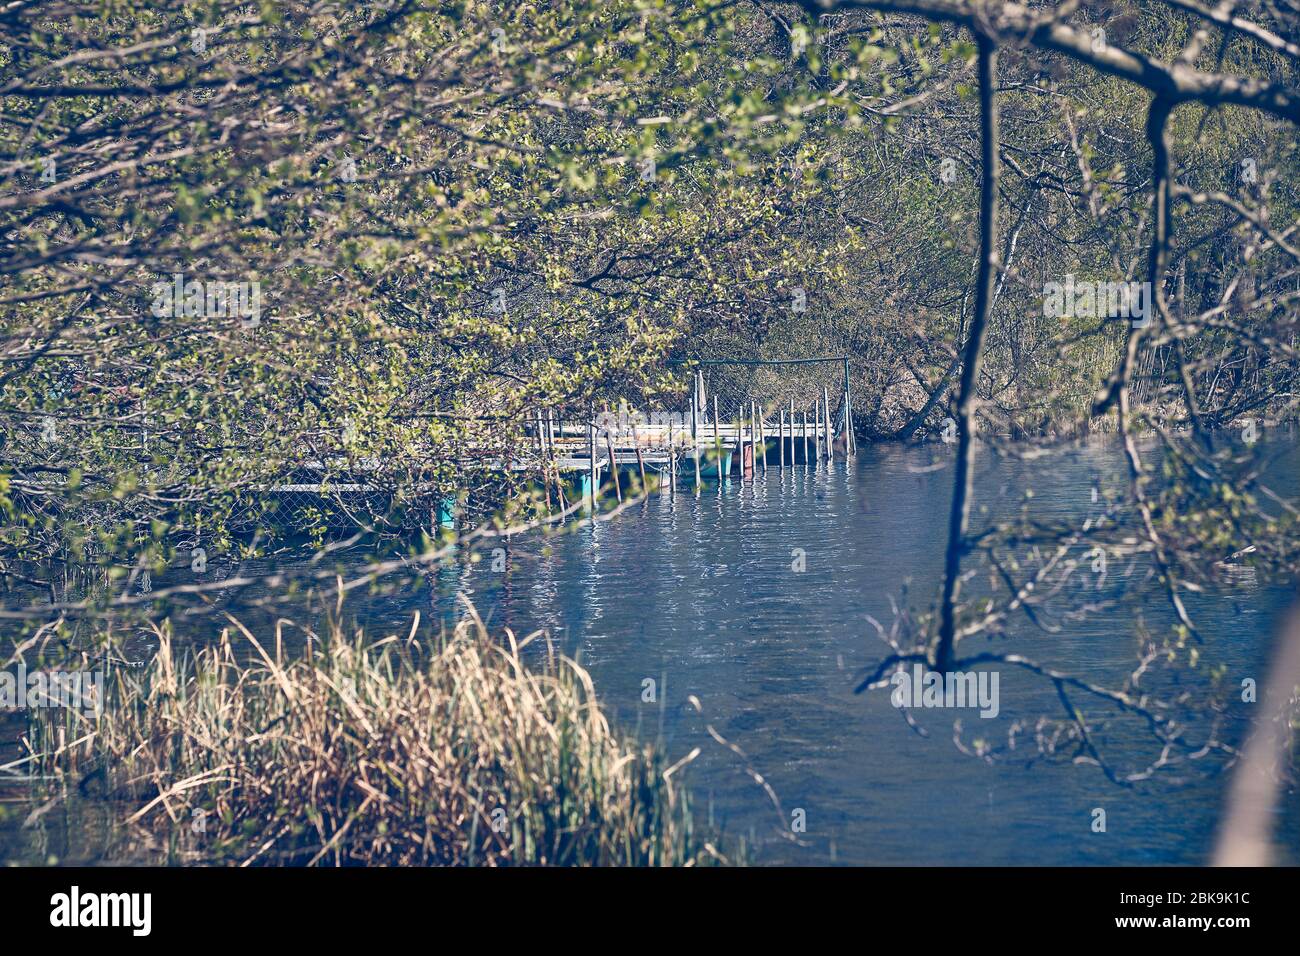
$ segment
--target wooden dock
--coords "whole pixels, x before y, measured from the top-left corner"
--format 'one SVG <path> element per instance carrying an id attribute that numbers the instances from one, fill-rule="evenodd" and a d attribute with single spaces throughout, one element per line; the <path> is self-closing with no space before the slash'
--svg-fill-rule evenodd
<path id="1" fill-rule="evenodd" d="M 551 481 L 561 482 L 578 475 L 581 492 L 591 507 L 602 485 L 610 485 L 621 502 L 624 488 L 634 482 L 646 492 L 655 487 L 673 493 L 681 484 L 699 489 L 707 481 L 750 480 L 769 469 L 811 465 L 856 453 L 847 380 L 839 408 L 833 410 L 826 388 L 807 406 L 796 408 L 794 401 L 780 408 L 753 401 L 734 403 L 729 416 L 721 415 L 717 395 L 707 401 L 702 373 L 697 372 L 690 404 L 687 410 L 646 414 L 622 405 L 617 409 L 589 409 L 579 418 L 555 409 L 538 409 L 529 417 L 527 431 L 534 441 L 532 465 Z"/>
<path id="2" fill-rule="evenodd" d="M 769 470 L 812 466 L 856 454 L 847 378 L 838 408 L 833 409 L 826 389 L 798 408 L 792 399 L 783 408 L 754 401 L 731 402 L 728 416 L 721 413 L 717 394 L 706 399 L 703 374 L 697 371 L 689 406 L 683 410 L 644 413 L 623 404 L 616 408 L 534 409 L 524 417 L 525 446 L 507 457 L 467 455 L 460 466 L 471 471 L 534 476 L 546 501 L 564 508 L 581 500 L 591 510 L 605 490 L 621 503 L 626 496 L 657 491 L 674 495 L 680 486 L 698 491 L 708 483 L 719 484 L 733 480 L 750 481 Z M 350 481 L 288 482 L 266 489 L 274 493 L 303 495 L 362 494 L 379 489 L 366 484 L 364 472 L 382 470 L 382 462 L 350 463 Z M 438 525 L 453 526 L 458 504 L 450 496 L 438 504 Z M 307 472 L 328 470 L 324 463 L 306 462 L 301 467 Z"/>

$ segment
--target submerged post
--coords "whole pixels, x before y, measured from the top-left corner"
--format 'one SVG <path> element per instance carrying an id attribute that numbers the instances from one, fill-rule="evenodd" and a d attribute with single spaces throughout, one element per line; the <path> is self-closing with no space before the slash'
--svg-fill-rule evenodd
<path id="1" fill-rule="evenodd" d="M 757 455 L 758 456 L 756 403 L 751 400 L 749 404 L 750 406 L 750 429 L 749 442 L 751 451 L 750 455 L 751 471 L 751 483 L 756 479 L 758 470 Z"/>
<path id="2" fill-rule="evenodd" d="M 824 458 L 824 452 L 821 443 L 821 422 L 822 418 L 821 399 L 815 392 L 813 430 L 813 448 L 815 460 L 819 462 Z"/>
<path id="3" fill-rule="evenodd" d="M 779 469 L 784 469 L 785 465 L 785 448 L 784 444 L 785 424 L 785 410 L 781 409 L 779 414 L 778 435 Z"/>
<path id="4" fill-rule="evenodd" d="M 833 447 L 833 433 L 829 403 L 828 389 L 824 385 L 823 390 L 823 407 L 825 416 L 826 432 L 825 452 L 827 461 L 833 463 L 834 458 Z"/>
<path id="5" fill-rule="evenodd" d="M 694 486 L 697 496 L 701 487 L 701 478 L 699 456 L 698 428 L 699 419 L 698 396 L 693 394 L 691 408 L 691 448 L 694 471 Z"/>
<path id="6" fill-rule="evenodd" d="M 546 413 L 549 450 L 549 460 L 548 467 L 552 475 L 556 490 L 560 510 L 562 513 L 568 510 L 568 503 L 564 488 L 563 476 L 560 467 L 555 446 L 556 424 L 559 419 L 559 413 L 548 407 Z"/>
<path id="7" fill-rule="evenodd" d="M 722 450 L 718 416 L 719 415 L 717 394 L 713 395 L 713 429 L 716 460 L 715 468 L 720 483 L 722 479 Z"/>
<path id="8" fill-rule="evenodd" d="M 646 474 L 643 456 L 638 431 L 634 423 L 631 427 L 635 452 L 639 470 L 641 485 L 641 494 L 645 497 L 648 493 L 648 487 L 646 481 Z"/>
<path id="9" fill-rule="evenodd" d="M 567 501 L 563 485 L 563 477 L 561 472 L 556 449 L 556 420 L 557 416 L 553 408 L 548 407 L 546 412 L 549 453 L 549 466 L 556 489 L 557 496 L 561 512 L 567 510 Z"/>
<path id="10" fill-rule="evenodd" d="M 594 404 L 590 404 L 589 409 L 588 434 L 589 473 L 588 507 L 594 513 L 595 509 L 598 484 L 598 471 L 596 461 L 595 423 Z"/>
<path id="11" fill-rule="evenodd" d="M 610 470 L 616 492 L 616 496 L 618 503 L 622 503 L 620 478 L 619 477 L 611 429 L 606 429 L 606 436 Z"/>
<path id="12" fill-rule="evenodd" d="M 745 404 L 742 400 L 738 405 L 735 423 L 736 431 L 736 465 L 742 484 L 745 476 L 745 443 L 744 439 L 745 425 Z"/>
<path id="13" fill-rule="evenodd" d="M 796 459 L 794 435 L 795 425 L 795 410 L 793 396 L 789 401 L 790 460 L 791 467 L 793 467 Z"/>
<path id="14" fill-rule="evenodd" d="M 669 474 L 670 496 L 675 496 L 677 465 L 677 460 L 675 442 L 675 424 L 670 414 L 668 426 L 669 456 Z"/>
<path id="15" fill-rule="evenodd" d="M 847 356 L 844 361 L 844 403 L 845 411 L 846 447 L 847 453 L 850 457 L 856 454 L 856 442 L 853 428 L 851 396 L 850 369 L 849 360 Z"/>
<path id="16" fill-rule="evenodd" d="M 806 468 L 812 464 L 812 459 L 810 455 L 808 432 L 808 417 L 806 407 L 802 412 L 801 428 L 802 440 Z"/>
<path id="17" fill-rule="evenodd" d="M 551 511 L 550 473 L 544 413 L 539 406 L 535 411 L 535 426 L 537 430 L 538 460 L 543 484 L 546 512 L 549 519 Z"/>

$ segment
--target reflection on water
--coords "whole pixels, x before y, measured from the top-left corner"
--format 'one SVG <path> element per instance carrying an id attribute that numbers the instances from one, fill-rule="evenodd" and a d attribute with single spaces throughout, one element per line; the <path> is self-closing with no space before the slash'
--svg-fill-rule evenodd
<path id="1" fill-rule="evenodd" d="M 952 742 L 952 715 L 942 711 L 915 712 L 926 738 L 908 728 L 884 691 L 854 695 L 863 668 L 884 655 L 869 619 L 892 621 L 892 599 L 928 606 L 939 580 L 952 475 L 946 447 L 864 447 L 854 462 L 816 471 L 771 469 L 752 483 L 656 497 L 611 521 L 557 535 L 516 538 L 501 555 L 481 547 L 480 561 L 447 561 L 423 584 L 352 602 L 358 623 L 374 634 L 408 627 L 412 610 L 448 621 L 464 611 L 457 597 L 469 597 L 491 626 L 525 634 L 543 627 L 590 668 L 605 704 L 624 728 L 664 740 L 674 758 L 701 746 L 704 754 L 685 773 L 699 807 L 732 834 L 745 834 L 759 845 L 759 863 L 944 864 L 1165 864 L 1205 861 L 1226 779 L 1181 768 L 1129 789 L 1110 784 L 1096 767 L 1014 762 L 987 763 L 958 753 Z M 976 522 L 1011 513 L 1032 488 L 1034 514 L 1042 518 L 1089 514 L 1093 488 L 1117 488 L 1125 476 L 1116 444 L 1100 440 L 1032 462 L 980 458 L 977 504 L 991 506 Z M 1106 610 L 1050 636 L 1017 622 L 1014 649 L 1089 677 L 1117 681 L 1132 667 L 1138 618 L 1155 634 L 1171 625 L 1169 606 L 1152 591 L 1145 606 Z M 1269 627 L 1291 590 L 1243 576 L 1191 607 L 1205 638 L 1204 661 L 1226 666 L 1230 681 L 1262 676 Z M 966 736 L 1005 740 L 1009 721 L 1060 711 L 1053 686 L 1026 674 L 1002 673 L 1000 717 L 989 722 L 963 711 Z M 1277 438 L 1273 487 L 1293 495 L 1300 445 Z M 1135 752 L 1136 732 L 1121 721 L 1105 734 L 1119 765 L 1145 764 L 1155 754 Z M 782 816 L 745 771 L 745 763 L 710 739 L 705 722 L 742 749 L 781 799 Z M 1292 800 L 1281 822 L 1283 845 L 1296 847 L 1297 815 Z M 22 843 L 12 820 L 0 824 L 0 857 Z M 798 810 L 807 821 L 798 843 L 780 836 Z M 1091 832 L 1094 807 L 1106 809 L 1107 832 Z M 686 705 L 690 695 L 702 702 L 703 717 Z"/>

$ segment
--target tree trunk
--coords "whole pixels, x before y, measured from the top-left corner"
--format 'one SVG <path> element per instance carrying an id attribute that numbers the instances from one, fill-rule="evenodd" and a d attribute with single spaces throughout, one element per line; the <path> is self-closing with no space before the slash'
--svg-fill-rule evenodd
<path id="1" fill-rule="evenodd" d="M 999 130 L 996 97 L 997 47 L 993 40 L 977 34 L 980 96 L 981 158 L 982 175 L 980 209 L 980 259 L 976 287 L 976 301 L 964 356 L 958 403 L 958 444 L 945 564 L 945 571 L 939 635 L 931 655 L 932 666 L 941 671 L 950 670 L 955 656 L 956 607 L 959 600 L 961 563 L 966 551 L 972 492 L 978 407 L 979 403 L 978 385 L 983 362 L 982 350 L 990 314 L 999 257 L 997 238 L 999 158 L 998 152 Z"/>

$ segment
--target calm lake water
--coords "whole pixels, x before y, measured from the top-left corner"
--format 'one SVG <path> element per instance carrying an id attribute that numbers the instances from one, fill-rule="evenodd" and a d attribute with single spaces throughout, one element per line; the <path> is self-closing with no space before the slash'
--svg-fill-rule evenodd
<path id="1" fill-rule="evenodd" d="M 1029 763 L 1032 739 L 1018 760 L 990 764 L 958 752 L 951 739 L 954 715 L 962 718 L 967 734 L 1004 744 L 1011 720 L 1061 714 L 1054 688 L 1039 677 L 1002 670 L 999 718 L 982 721 L 975 711 L 912 711 L 928 738 L 910 730 L 883 690 L 854 695 L 862 670 L 886 653 L 868 619 L 892 622 L 891 599 L 928 607 L 939 581 L 952 477 L 950 447 L 863 447 L 854 461 L 816 470 L 772 468 L 754 482 L 655 497 L 610 521 L 556 535 L 515 538 L 501 570 L 494 570 L 490 544 L 478 563 L 449 562 L 422 583 L 354 602 L 352 609 L 369 633 L 406 632 L 413 609 L 449 621 L 461 613 L 458 596 L 471 599 L 492 629 L 550 630 L 559 646 L 588 665 L 604 703 L 624 730 L 662 739 L 673 759 L 701 747 L 702 755 L 684 774 L 699 807 L 729 834 L 753 841 L 758 864 L 1194 864 L 1206 861 L 1227 778 L 1199 764 L 1173 769 L 1129 789 L 1110 783 L 1096 766 Z M 1114 440 L 1097 439 L 1031 462 L 980 456 L 977 501 L 1003 516 L 1018 508 L 1031 488 L 1033 513 L 1043 519 L 1085 516 L 1093 509 L 1092 488 L 1118 488 L 1124 480 L 1123 460 Z M 1144 600 L 1100 612 L 1051 635 L 1016 620 L 1012 639 L 997 644 L 1086 677 L 1116 683 L 1133 667 L 1137 621 L 1157 635 L 1169 629 L 1173 617 L 1160 592 L 1148 589 Z M 1263 583 L 1247 572 L 1190 604 L 1204 636 L 1203 661 L 1226 666 L 1230 682 L 1263 677 L 1271 626 L 1294 588 Z M 36 840 L 11 815 L 0 827 L 0 859 L 78 858 L 78 847 L 48 827 Z M 1115 765 L 1124 770 L 1147 764 L 1155 753 L 1131 718 L 1111 722 L 1104 736 Z M 1269 433 L 1264 442 L 1273 488 L 1296 495 L 1300 444 L 1283 433 Z M 745 762 L 709 738 L 706 721 L 739 747 L 780 797 L 781 815 L 745 771 Z M 1278 822 L 1284 858 L 1295 862 L 1300 819 L 1293 794 Z M 1252 705 L 1236 704 L 1232 734 L 1239 735 Z M 793 814 L 807 821 L 797 842 L 786 837 Z M 1092 832 L 1095 807 L 1106 810 L 1106 833 Z M 1106 708 L 1077 697 L 1090 715 L 1114 717 Z M 686 704 L 692 694 L 703 705 L 703 718 Z M 654 701 L 645 700 L 647 679 L 655 681 Z M 791 569 L 802 552 L 805 570 Z"/>

